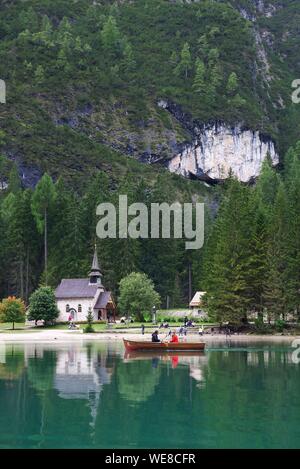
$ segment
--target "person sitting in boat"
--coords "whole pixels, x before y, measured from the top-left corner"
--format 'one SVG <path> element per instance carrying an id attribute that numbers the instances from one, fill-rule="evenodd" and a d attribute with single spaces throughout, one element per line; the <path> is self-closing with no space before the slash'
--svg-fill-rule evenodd
<path id="1" fill-rule="evenodd" d="M 179 341 L 179 339 L 175 331 L 174 333 L 173 331 L 172 336 L 170 342 L 173 343 L 178 343 Z"/>
<path id="2" fill-rule="evenodd" d="M 160 342 L 160 340 L 158 336 L 158 330 L 156 330 L 152 335 L 152 342 Z"/>

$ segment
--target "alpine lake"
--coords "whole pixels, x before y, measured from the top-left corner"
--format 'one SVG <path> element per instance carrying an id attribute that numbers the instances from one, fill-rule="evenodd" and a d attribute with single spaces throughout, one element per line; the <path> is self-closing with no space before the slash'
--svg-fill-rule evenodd
<path id="1" fill-rule="evenodd" d="M 145 353 L 126 354 L 121 341 L 101 341 L 61 343 L 0 343 L 0 448 L 234 448 L 300 448 L 300 367 L 294 360 L 292 341 L 275 341 L 242 342 L 225 340 L 209 343 L 204 353 L 161 354 Z"/>

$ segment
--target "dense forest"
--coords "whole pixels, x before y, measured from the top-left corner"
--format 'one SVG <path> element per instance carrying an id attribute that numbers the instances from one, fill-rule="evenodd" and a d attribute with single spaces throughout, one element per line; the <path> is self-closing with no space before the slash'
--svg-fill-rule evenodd
<path id="1" fill-rule="evenodd" d="M 246 321 L 249 313 L 258 312 L 260 317 L 266 312 L 270 320 L 293 318 L 298 320 L 300 304 L 300 144 L 286 153 L 282 174 L 273 169 L 270 159 L 265 160 L 260 177 L 253 186 L 243 184 L 233 177 L 229 178 L 220 192 L 216 191 L 215 197 L 221 200 L 216 218 L 212 219 L 207 210 L 205 231 L 206 236 L 204 249 L 192 251 L 185 250 L 184 239 L 113 239 L 97 240 L 106 285 L 117 294 L 119 281 L 129 273 L 135 271 L 145 272 L 154 282 L 165 306 L 169 296 L 169 306 L 178 307 L 186 304 L 189 296 L 189 269 L 192 273 L 193 287 L 207 292 L 205 300 L 207 309 L 212 318 L 235 323 Z M 112 191 L 108 176 L 102 172 L 96 174 L 81 197 L 67 187 L 61 178 L 54 184 L 48 175 L 44 175 L 34 190 L 22 190 L 17 172 L 13 167 L 10 176 L 9 186 L 1 200 L 0 264 L 1 292 L 2 296 L 13 293 L 26 299 L 35 286 L 46 281 L 55 287 L 61 278 L 85 276 L 89 270 L 97 222 L 96 207 L 100 202 L 109 201 L 118 207 L 118 194 L 127 194 L 129 203 L 142 202 L 148 205 L 153 202 L 173 202 L 179 198 L 170 184 L 169 173 L 159 174 L 154 186 L 150 187 L 145 180 L 133 181 L 129 175 Z M 43 257 L 43 237 L 45 230 L 45 213 L 47 217 L 48 241 L 48 277 L 46 280 Z M 180 201 L 190 200 L 191 194 L 184 192 Z"/>
<path id="2" fill-rule="evenodd" d="M 133 271 L 144 271 L 154 282 L 157 290 L 161 296 L 163 305 L 172 307 L 185 306 L 190 295 L 189 272 L 194 272 L 194 288 L 196 288 L 199 265 L 199 251 L 185 251 L 185 239 L 107 239 L 99 240 L 96 235 L 96 224 L 99 219 L 96 215 L 96 206 L 102 202 L 111 202 L 118 209 L 118 195 L 127 194 L 128 203 L 143 202 L 149 207 L 154 202 L 166 202 L 171 204 L 175 201 L 185 202 L 210 200 L 201 195 L 197 182 L 185 181 L 165 171 L 156 175 L 156 179 L 151 182 L 139 174 L 129 173 L 117 182 L 113 182 L 104 172 L 98 172 L 89 180 L 85 190 L 80 194 L 67 186 L 61 177 L 55 184 L 46 173 L 34 189 L 21 189 L 21 182 L 15 165 L 11 170 L 7 189 L 3 191 L 0 200 L 0 297 L 14 294 L 28 300 L 29 295 L 41 282 L 56 287 L 62 278 L 86 277 L 90 270 L 95 241 L 98 246 L 98 252 L 105 286 L 117 294 L 120 280 Z M 44 253 L 44 232 L 47 231 L 47 273 L 46 277 Z M 218 192 L 216 188 L 214 201 L 218 199 Z M 210 217 L 207 209 L 207 227 Z"/>
<path id="3" fill-rule="evenodd" d="M 0 76 L 7 84 L 7 103 L 0 106 L 0 298 L 13 294 L 28 300 L 30 293 L 40 284 L 46 282 L 55 288 L 62 277 L 86 277 L 90 266 L 93 244 L 97 241 L 105 285 L 117 294 L 120 280 L 131 271 L 143 271 L 152 279 L 162 299 L 162 306 L 186 306 L 192 290 L 206 290 L 207 309 L 212 317 L 241 322 L 252 311 L 269 312 L 270 318 L 299 313 L 300 244 L 299 235 L 300 147 L 300 106 L 291 102 L 291 82 L 300 77 L 298 54 L 300 5 L 292 0 L 259 2 L 247 0 L 186 2 L 173 0 L 102 1 L 80 0 L 9 0 L 2 2 L 0 14 Z M 179 117 L 186 116 L 200 124 L 219 121 L 256 130 L 274 139 L 281 157 L 281 165 L 276 171 L 266 159 L 260 177 L 253 186 L 243 185 L 232 177 L 222 186 L 209 187 L 198 181 L 189 181 L 169 173 L 163 168 L 164 164 L 188 138 L 187 128 Z M 102 201 L 117 203 L 119 194 L 127 194 L 130 202 L 181 202 L 202 201 L 206 203 L 206 243 L 201 251 L 185 251 L 184 240 L 96 240 L 96 207 Z M 173 114 L 156 104 L 165 99 L 177 110 Z M 48 237 L 47 271 L 45 270 L 44 249 L 45 231 Z"/>
<path id="4" fill-rule="evenodd" d="M 266 312 L 269 320 L 299 319 L 300 295 L 300 144 L 286 152 L 285 168 L 281 176 L 273 169 L 268 159 L 265 160 L 261 174 L 255 186 L 244 186 L 234 179 L 229 179 L 216 221 L 207 240 L 203 271 L 202 286 L 207 290 L 206 301 L 208 310 L 213 317 L 238 323 L 247 320 L 247 313 L 258 312 L 261 319 Z"/>

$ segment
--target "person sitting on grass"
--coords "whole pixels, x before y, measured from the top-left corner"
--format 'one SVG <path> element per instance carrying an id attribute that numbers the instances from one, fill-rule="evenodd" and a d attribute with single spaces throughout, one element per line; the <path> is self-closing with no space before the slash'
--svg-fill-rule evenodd
<path id="1" fill-rule="evenodd" d="M 160 340 L 158 336 L 158 330 L 155 330 L 153 334 L 152 335 L 152 342 L 160 342 Z"/>

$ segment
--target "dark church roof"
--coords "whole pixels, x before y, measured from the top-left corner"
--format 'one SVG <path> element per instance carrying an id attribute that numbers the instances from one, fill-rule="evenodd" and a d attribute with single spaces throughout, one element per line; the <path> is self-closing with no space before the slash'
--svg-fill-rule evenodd
<path id="1" fill-rule="evenodd" d="M 111 299 L 111 292 L 107 291 L 105 291 L 100 293 L 98 298 L 94 307 L 96 309 L 102 309 L 106 308 L 107 304 Z"/>
<path id="2" fill-rule="evenodd" d="M 89 277 L 97 276 L 101 277 L 102 275 L 99 265 L 98 257 L 97 252 L 97 248 L 95 244 L 95 246 L 94 254 L 93 258 L 91 271 L 89 275 Z"/>
<path id="3" fill-rule="evenodd" d="M 63 279 L 60 284 L 55 291 L 55 295 L 57 299 L 72 298 L 94 298 L 98 288 L 97 284 L 93 285 L 89 285 L 89 279 Z"/>
<path id="4" fill-rule="evenodd" d="M 63 279 L 60 284 L 55 291 L 55 295 L 56 299 L 86 298 L 94 299 L 96 294 L 99 287 L 104 288 L 101 284 L 101 278 L 102 274 L 99 265 L 96 245 L 93 259 L 91 272 L 89 275 L 90 278 L 84 279 Z M 106 308 L 107 304 L 111 299 L 111 292 L 101 290 L 99 294 L 95 304 L 94 308 L 98 309 L 102 309 Z M 99 277 L 98 283 L 90 283 L 90 280 L 94 279 L 94 277 Z"/>

